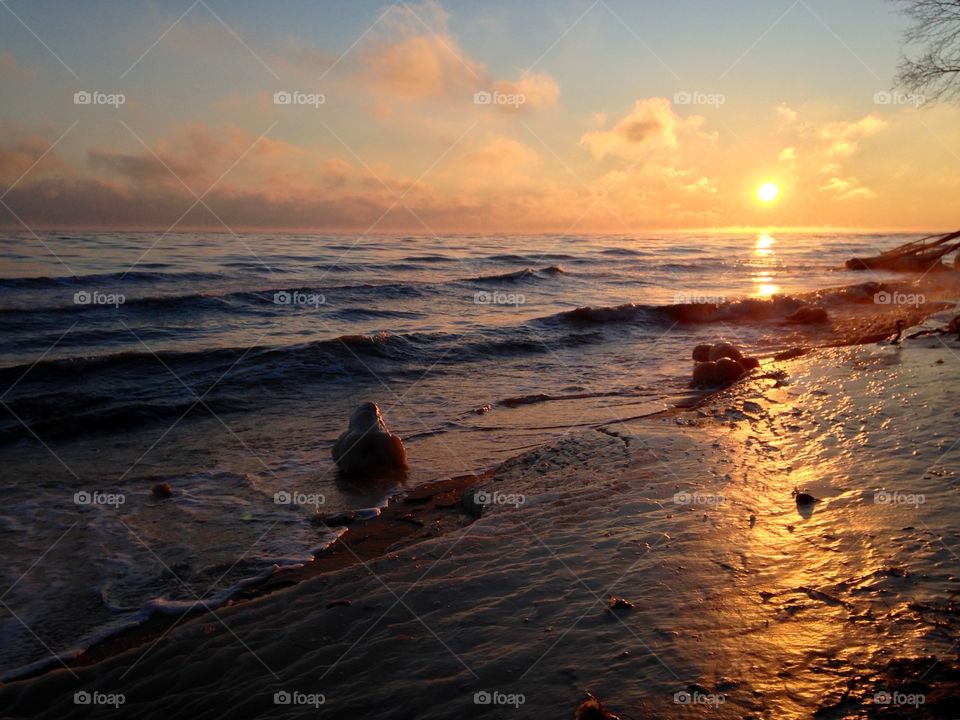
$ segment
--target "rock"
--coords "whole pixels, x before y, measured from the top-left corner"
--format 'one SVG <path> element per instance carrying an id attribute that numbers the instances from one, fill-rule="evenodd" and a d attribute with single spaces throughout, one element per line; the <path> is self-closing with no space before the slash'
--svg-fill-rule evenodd
<path id="1" fill-rule="evenodd" d="M 735 360 L 728 357 L 722 357 L 716 363 L 716 373 L 721 385 L 728 385 L 740 379 L 745 373 L 744 368 Z"/>
<path id="2" fill-rule="evenodd" d="M 725 341 L 713 345 L 710 350 L 708 359 L 712 361 L 716 361 L 722 358 L 729 358 L 733 360 L 738 361 L 743 358 L 743 354 L 736 346 L 731 343 Z"/>
<path id="3" fill-rule="evenodd" d="M 452 492 L 447 493 L 439 493 L 434 498 L 435 507 L 440 508 L 449 508 L 454 507 L 457 503 L 456 495 Z"/>
<path id="4" fill-rule="evenodd" d="M 796 488 L 792 491 L 792 495 L 798 506 L 808 506 L 820 501 L 808 493 L 800 492 Z"/>
<path id="5" fill-rule="evenodd" d="M 371 475 L 406 469 L 407 465 L 406 452 L 401 439 L 388 431 L 381 416 L 379 407 L 374 402 L 365 402 L 356 409 L 351 417 L 348 430 L 342 433 L 332 448 L 332 456 L 340 471 L 348 475 Z"/>
<path id="6" fill-rule="evenodd" d="M 694 361 L 701 362 L 710 360 L 710 352 L 712 348 L 712 344 L 698 344 L 693 350 L 692 356 Z"/>
<path id="7" fill-rule="evenodd" d="M 585 699 L 577 709 L 575 715 L 575 720 L 619 720 L 619 716 L 616 715 L 607 710 L 598 698 L 588 692 Z"/>
<path id="8" fill-rule="evenodd" d="M 761 366 L 759 359 L 754 357 L 745 357 L 739 361 L 744 370 L 748 372 Z"/>
<path id="9" fill-rule="evenodd" d="M 610 595 L 608 605 L 611 610 L 624 609 L 634 609 L 634 604 L 624 598 Z"/>
<path id="10" fill-rule="evenodd" d="M 460 502 L 465 512 L 475 518 L 481 517 L 485 506 L 476 499 L 477 489 L 471 486 L 466 486 L 462 492 Z"/>
<path id="11" fill-rule="evenodd" d="M 716 362 L 708 361 L 702 362 L 696 364 L 693 371 L 693 385 L 701 387 L 712 387 L 719 384 L 716 366 Z"/>
<path id="12" fill-rule="evenodd" d="M 169 483 L 163 482 L 154 485 L 151 489 L 151 493 L 154 498 L 161 499 L 169 498 L 173 496 L 173 490 Z"/>

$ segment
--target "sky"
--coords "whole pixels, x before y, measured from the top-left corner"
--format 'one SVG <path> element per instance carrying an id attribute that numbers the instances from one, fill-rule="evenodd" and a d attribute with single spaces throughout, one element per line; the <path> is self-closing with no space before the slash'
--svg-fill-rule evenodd
<path id="1" fill-rule="evenodd" d="M 255 2 L 251 0 L 89 0 L 82 3 L 2 0 L 0 12 L 0 226 L 22 230 L 100 228 L 168 230 L 300 230 L 362 233 L 635 232 L 645 230 L 802 227 L 948 230 L 958 225 L 953 207 L 960 187 L 960 109 L 895 90 L 893 83 L 907 19 L 887 0 L 538 0 L 513 1 L 364 0 Z M 772 201 L 760 201 L 757 188 L 772 183 L 778 192 Z"/>

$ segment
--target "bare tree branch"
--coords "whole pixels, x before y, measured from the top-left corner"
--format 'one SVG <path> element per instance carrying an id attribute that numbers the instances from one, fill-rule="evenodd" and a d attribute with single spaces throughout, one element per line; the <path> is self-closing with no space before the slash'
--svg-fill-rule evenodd
<path id="1" fill-rule="evenodd" d="M 960 101 L 960 0 L 894 0 L 902 9 L 903 14 L 913 21 L 904 36 L 906 47 L 898 68 L 896 81 L 899 86 L 910 92 L 922 95 L 928 100 Z"/>

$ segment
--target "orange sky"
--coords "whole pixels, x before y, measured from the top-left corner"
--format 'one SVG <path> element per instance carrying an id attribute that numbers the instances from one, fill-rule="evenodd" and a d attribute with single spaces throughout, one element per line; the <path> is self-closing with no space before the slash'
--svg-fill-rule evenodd
<path id="1" fill-rule="evenodd" d="M 958 224 L 953 205 L 960 189 L 960 110 L 944 104 L 917 108 L 913 98 L 888 94 L 902 28 L 885 15 L 859 20 L 861 26 L 877 25 L 873 40 L 863 40 L 841 8 L 813 2 L 762 10 L 748 1 L 730 10 L 729 31 L 708 42 L 680 31 L 691 19 L 677 16 L 673 34 L 643 33 L 647 19 L 615 4 L 556 3 L 544 24 L 525 29 L 509 7 L 494 3 L 485 11 L 430 1 L 390 6 L 360 3 L 355 18 L 332 31 L 311 33 L 306 18 L 290 16 L 291 30 L 280 33 L 271 18 L 212 16 L 201 8 L 181 18 L 152 2 L 138 15 L 135 36 L 93 53 L 96 43 L 60 38 L 42 14 L 23 18 L 50 47 L 41 47 L 21 25 L 5 24 L 0 59 L 0 90 L 13 101 L 0 110 L 0 222 L 11 228 L 79 227 L 346 230 L 356 232 L 632 232 L 648 229 L 749 227 L 952 228 Z M 74 92 L 122 93 L 122 105 L 74 104 Z M 768 205 L 758 202 L 755 189 L 763 182 L 775 182 L 780 195 Z M 300 92 L 292 104 L 276 104 L 276 92 Z"/>

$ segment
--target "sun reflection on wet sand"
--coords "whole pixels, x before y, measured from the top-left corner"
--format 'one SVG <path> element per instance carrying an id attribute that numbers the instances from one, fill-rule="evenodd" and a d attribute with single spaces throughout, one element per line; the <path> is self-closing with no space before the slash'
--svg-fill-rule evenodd
<path id="1" fill-rule="evenodd" d="M 929 452 L 921 463 L 907 430 L 892 433 L 890 424 L 930 423 L 916 428 L 921 436 L 937 436 L 924 410 L 936 383 L 928 380 L 922 392 L 905 385 L 900 369 L 885 362 L 882 348 L 867 359 L 841 350 L 792 367 L 790 384 L 765 388 L 756 398 L 715 416 L 726 428 L 720 464 L 711 474 L 729 479 L 722 489 L 725 538 L 714 538 L 714 562 L 727 570 L 737 592 L 724 595 L 722 628 L 717 628 L 715 665 L 724 667 L 724 677 L 747 682 L 754 693 L 783 717 L 810 717 L 815 710 L 869 703 L 879 687 L 864 679 L 866 669 L 878 669 L 898 657 L 929 657 L 931 653 L 950 652 L 951 637 L 917 615 L 921 597 L 932 607 L 949 595 L 949 575 L 957 566 L 957 560 L 926 526 L 950 526 L 932 498 L 950 494 L 946 483 L 923 481 L 924 470 L 937 456 Z M 794 488 L 822 499 L 807 510 L 799 508 L 790 495 Z M 897 506 L 888 488 L 899 487 L 903 498 L 926 497 L 925 504 Z M 845 394 L 826 392 L 820 377 L 829 377 L 826 387 L 843 382 Z M 913 573 L 916 567 L 937 568 L 919 581 Z M 933 359 L 919 357 L 914 361 L 926 371 Z M 918 408 L 905 417 L 903 407 Z"/>

